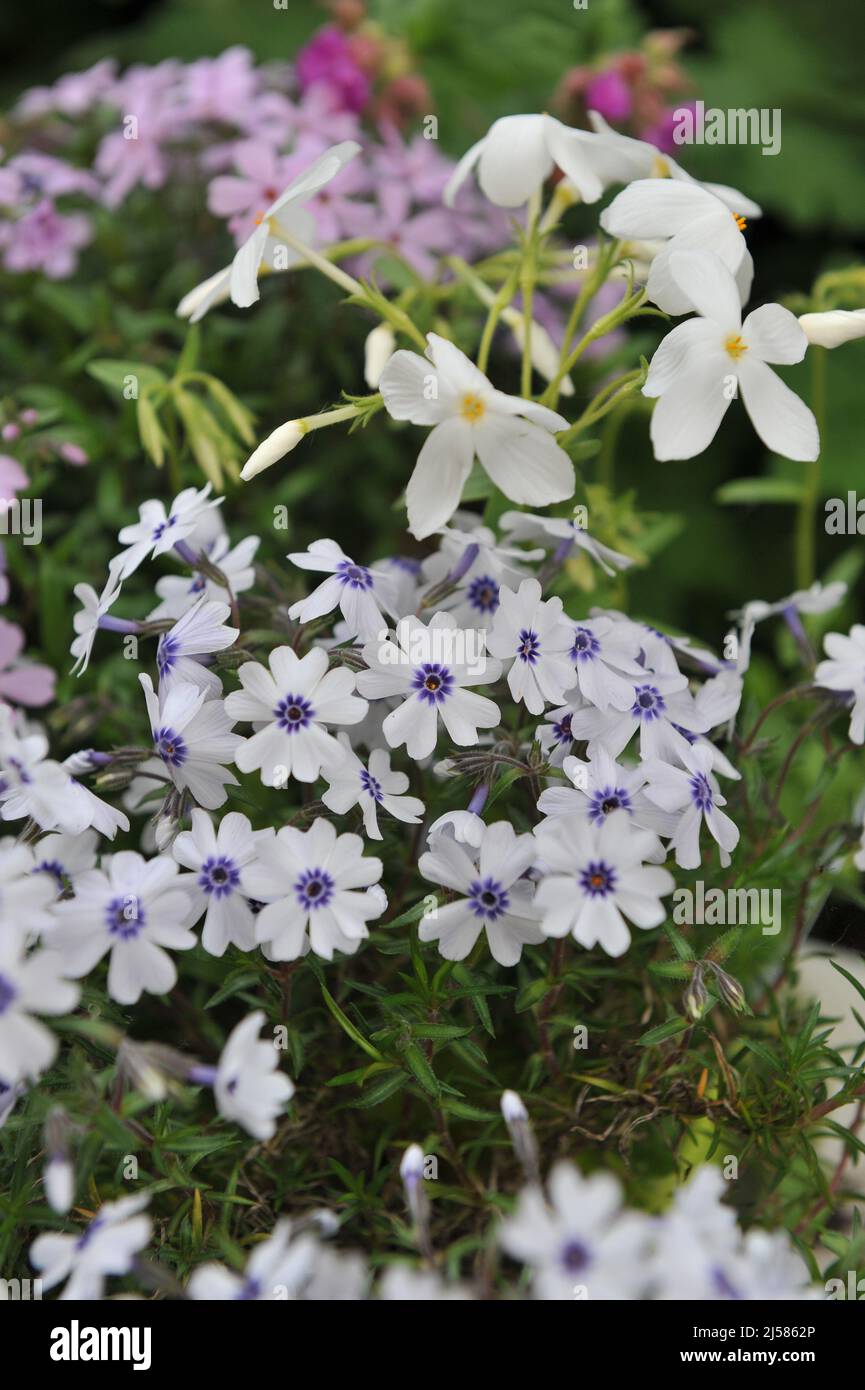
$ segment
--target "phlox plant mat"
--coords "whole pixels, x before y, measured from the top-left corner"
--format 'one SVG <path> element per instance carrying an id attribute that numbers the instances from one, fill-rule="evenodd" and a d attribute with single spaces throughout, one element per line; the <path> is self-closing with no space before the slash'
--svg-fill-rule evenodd
<path id="1" fill-rule="evenodd" d="M 762 190 L 696 180 L 664 107 L 635 129 L 620 108 L 634 65 L 593 74 L 581 123 L 512 110 L 455 160 L 444 152 L 420 74 L 387 82 L 368 55 L 382 41 L 346 12 L 283 67 L 234 48 L 213 59 L 120 67 L 109 60 L 22 95 L 5 120 L 0 185 L 4 356 L 15 356 L 1 404 L 4 569 L 0 631 L 0 1284 L 67 1300 L 815 1300 L 843 1296 L 865 1253 L 859 1203 L 865 1025 L 842 1046 L 825 1007 L 799 981 L 799 963 L 830 892 L 861 904 L 865 638 L 849 597 L 860 559 L 846 552 L 830 574 L 815 570 L 827 355 L 865 333 L 863 268 L 826 273 L 783 303 L 765 303 L 748 241 Z M 737 481 L 740 497 L 794 493 L 787 591 L 766 599 L 745 591 L 724 625 L 683 632 L 668 612 L 647 610 L 642 583 L 675 534 L 668 518 L 616 483 L 626 423 L 649 438 L 655 468 L 696 471 L 729 413 L 796 472 Z M 861 1000 L 862 977 L 836 964 Z"/>

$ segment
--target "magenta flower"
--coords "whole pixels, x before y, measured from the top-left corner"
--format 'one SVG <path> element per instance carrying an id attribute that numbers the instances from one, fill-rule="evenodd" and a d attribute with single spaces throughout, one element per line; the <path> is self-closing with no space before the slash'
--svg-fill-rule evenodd
<path id="1" fill-rule="evenodd" d="M 54 697 L 56 673 L 47 666 L 17 662 L 24 645 L 24 633 L 15 625 L 0 618 L 0 699 L 32 707 L 46 706 Z"/>
<path id="2" fill-rule="evenodd" d="M 326 27 L 318 32 L 306 46 L 299 51 L 296 61 L 296 73 L 303 92 L 318 83 L 326 84 L 335 94 L 341 109 L 359 113 L 364 110 L 370 96 L 370 84 L 367 76 L 354 59 L 350 45 L 342 32 L 334 27 Z"/>
<path id="3" fill-rule="evenodd" d="M 586 86 L 584 95 L 587 109 L 597 111 L 612 124 L 621 123 L 629 118 L 632 108 L 632 100 L 630 88 L 620 73 L 614 70 L 609 70 L 595 75 Z"/>

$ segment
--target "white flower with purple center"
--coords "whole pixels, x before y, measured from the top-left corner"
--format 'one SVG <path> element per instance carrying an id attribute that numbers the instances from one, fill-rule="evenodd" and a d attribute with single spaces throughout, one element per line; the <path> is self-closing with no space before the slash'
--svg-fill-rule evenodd
<path id="1" fill-rule="evenodd" d="M 625 811 L 635 826 L 651 831 L 660 836 L 671 836 L 676 828 L 677 818 L 661 810 L 646 796 L 645 787 L 647 777 L 644 764 L 631 768 L 621 766 L 602 748 L 597 748 L 592 758 L 585 762 L 571 755 L 565 757 L 562 766 L 570 785 L 555 784 L 542 791 L 537 808 L 544 816 L 552 818 L 583 813 L 593 825 L 599 826 L 615 811 Z M 656 856 L 662 861 L 665 856 L 660 845 Z"/>
<path id="2" fill-rule="evenodd" d="M 511 663 L 507 678 L 509 689 L 516 702 L 524 702 L 530 714 L 541 714 L 546 704 L 563 705 L 567 692 L 577 685 L 573 664 L 569 656 L 574 640 L 573 625 L 563 614 L 562 600 L 556 597 L 543 601 L 541 586 L 537 579 L 525 579 L 517 592 L 503 586 L 500 593 L 500 605 L 487 641 L 488 649 L 494 656 Z"/>
<path id="3" fill-rule="evenodd" d="M 187 488 L 175 497 L 168 511 L 160 499 L 150 499 L 139 507 L 139 521 L 123 528 L 117 538 L 127 548 L 111 562 L 111 569 L 120 581 L 133 573 L 146 558 L 163 554 L 187 540 L 191 536 L 204 513 L 221 505 L 223 497 L 210 499 L 211 487 L 209 483 L 202 489 Z"/>
<path id="4" fill-rule="evenodd" d="M 439 549 L 423 561 L 424 594 L 441 590 L 443 594 L 439 607 L 452 612 L 460 626 L 489 628 L 498 609 L 500 589 L 503 584 L 516 589 L 523 578 L 530 576 L 529 562 L 543 560 L 543 550 L 527 551 L 497 544 L 493 530 L 477 524 L 477 518 L 471 514 L 458 512 L 453 519 L 454 525 L 442 528 Z M 456 589 L 451 595 L 444 591 L 452 586 Z"/>
<path id="5" fill-rule="evenodd" d="M 380 389 L 390 417 L 432 427 L 421 450 L 406 492 L 410 532 L 418 539 L 424 539 L 446 524 L 457 508 L 476 455 L 495 485 L 515 503 L 543 506 L 571 497 L 574 489 L 574 465 L 553 436 L 568 426 L 564 417 L 532 401 L 498 392 L 487 378 L 451 341 L 429 332 L 426 358 L 401 348 L 389 360 L 381 376 Z"/>
<path id="6" fill-rule="evenodd" d="M 854 624 L 848 635 L 837 633 L 828 633 L 824 638 L 825 659 L 818 664 L 813 678 L 818 686 L 847 696 L 852 705 L 850 714 L 849 735 L 852 742 L 861 745 L 865 740 L 865 625 Z"/>
<path id="7" fill-rule="evenodd" d="M 588 708 L 574 713 L 571 720 L 571 728 L 574 739 L 587 740 L 590 757 L 601 746 L 616 759 L 639 730 L 641 755 L 646 758 L 654 756 L 669 760 L 681 756 L 689 747 L 692 736 L 706 731 L 710 726 L 705 715 L 699 711 L 684 675 L 662 675 L 647 672 L 634 684 L 632 705 L 626 710 Z"/>
<path id="8" fill-rule="evenodd" d="M 639 649 L 630 639 L 628 634 L 608 617 L 596 617 L 575 623 L 570 655 L 576 672 L 576 683 L 584 699 L 602 711 L 612 706 L 620 711 L 630 709 L 634 701 L 634 687 L 645 679 L 645 671 L 638 661 Z"/>
<path id="9" fill-rule="evenodd" d="M 287 558 L 301 569 L 324 572 L 329 576 L 308 597 L 293 604 L 289 610 L 289 617 L 302 623 L 307 623 L 328 613 L 338 606 L 346 623 L 346 637 L 371 641 L 386 624 L 383 612 L 394 613 L 394 584 L 390 576 L 382 569 L 371 569 L 357 563 L 345 554 L 335 541 L 328 539 L 313 541 L 306 552 L 290 553 Z"/>
<path id="10" fill-rule="evenodd" d="M 325 769 L 324 775 L 329 784 L 321 799 L 324 805 L 337 814 L 344 815 L 356 804 L 361 808 L 365 832 L 371 839 L 382 840 L 382 834 L 378 825 L 377 815 L 379 808 L 403 823 L 418 824 L 425 811 L 424 803 L 418 798 L 405 795 L 409 786 L 409 778 L 405 773 L 391 770 L 391 755 L 382 747 L 372 750 L 366 766 L 353 751 L 347 735 L 341 733 L 337 738 L 344 753 L 342 761 Z"/>
<path id="11" fill-rule="evenodd" d="M 369 669 L 358 674 L 358 690 L 370 700 L 402 696 L 402 703 L 386 717 L 381 728 L 390 747 L 405 745 L 409 756 L 417 761 L 431 755 L 437 743 L 439 719 L 455 745 L 468 746 L 478 743 L 478 730 L 496 727 L 501 717 L 497 704 L 465 687 L 495 682 L 502 670 L 499 662 L 486 655 L 484 631 L 459 628 L 453 615 L 438 611 L 428 625 L 412 615 L 399 620 L 394 641 L 389 638 L 365 644 L 362 655 Z"/>
<path id="12" fill-rule="evenodd" d="M 30 1261 L 40 1273 L 42 1285 L 47 1290 L 66 1280 L 60 1299 L 76 1301 L 99 1301 L 103 1297 L 106 1277 L 128 1274 L 133 1267 L 135 1256 L 149 1241 L 152 1228 L 149 1218 L 141 1214 L 150 1200 L 145 1193 L 103 1203 L 93 1218 L 80 1234 L 47 1232 L 37 1237 L 30 1249 Z"/>
<path id="13" fill-rule="evenodd" d="M 224 602 L 229 598 L 228 590 L 211 578 L 197 572 L 191 576 L 167 575 L 156 580 L 155 590 L 161 602 L 148 616 L 149 621 L 167 618 L 179 619 L 203 595 L 212 600 Z M 219 534 L 200 548 L 208 561 L 220 570 L 228 582 L 231 594 L 236 596 L 250 589 L 255 580 L 254 558 L 261 539 L 256 536 L 246 537 L 232 548 L 227 534 Z M 198 535 L 194 533 L 187 543 L 194 548 Z"/>
<path id="14" fill-rule="evenodd" d="M 624 1211 L 620 1183 L 609 1173 L 596 1173 L 586 1178 L 570 1163 L 560 1162 L 553 1167 L 548 1180 L 549 1204 L 539 1186 L 529 1186 L 522 1191 L 514 1214 L 501 1227 L 501 1244 L 508 1254 L 532 1268 L 532 1289 L 537 1299 L 573 1301 L 577 1287 L 583 1287 L 589 1300 L 644 1298 L 648 1281 L 645 1266 L 650 1247 L 651 1223 L 643 1214 Z"/>
<path id="15" fill-rule="evenodd" d="M 219 1111 L 222 1116 L 240 1125 L 257 1140 L 264 1141 L 271 1139 L 276 1131 L 276 1120 L 295 1091 L 294 1083 L 279 1070 L 280 1055 L 274 1035 L 267 1041 L 258 1036 L 266 1018 L 262 1011 L 254 1011 L 234 1028 L 223 1049 L 212 1083 Z"/>
<path id="16" fill-rule="evenodd" d="M 319 817 L 306 832 L 284 825 L 273 839 L 260 845 L 256 862 L 245 873 L 246 886 L 264 904 L 256 919 L 256 937 L 271 960 L 294 960 L 311 949 L 320 956 L 331 961 L 335 949 L 352 955 L 368 935 L 367 921 L 380 916 L 387 904 L 383 892 L 376 888 L 384 869 L 381 859 L 363 856 L 364 839 L 354 834 L 338 835 L 331 822 Z"/>
<path id="17" fill-rule="evenodd" d="M 237 673 L 243 689 L 227 695 L 224 708 L 235 719 L 252 722 L 255 731 L 238 752 L 236 764 L 244 772 L 260 770 L 263 784 L 283 787 L 290 777 L 307 784 L 316 780 L 324 765 L 340 760 L 342 750 L 327 725 L 347 726 L 359 723 L 367 713 L 367 702 L 355 695 L 355 674 L 346 667 L 329 668 L 328 654 L 321 648 L 314 648 L 301 657 L 288 645 L 273 649 L 268 659 L 269 669 L 258 662 L 244 663 Z"/>
<path id="18" fill-rule="evenodd" d="M 107 986 L 110 997 L 123 1004 L 136 1004 L 142 993 L 167 994 L 177 981 L 177 971 L 168 950 L 187 950 L 196 945 L 196 936 L 187 928 L 192 902 L 189 880 L 178 877 L 178 864 L 165 855 L 148 860 L 135 851 L 122 851 L 102 859 L 100 868 L 84 872 L 78 880 L 75 897 L 55 904 L 57 923 L 51 943 L 62 956 L 66 976 L 84 978 L 107 953 L 109 957 Z"/>
<path id="19" fill-rule="evenodd" d="M 507 532 L 511 540 L 516 542 L 529 541 L 553 550 L 560 561 L 567 559 L 575 548 L 586 551 L 609 575 L 629 567 L 635 563 L 631 558 L 604 545 L 591 536 L 586 529 L 570 518 L 550 517 L 519 511 L 508 511 L 503 514 L 499 523 L 503 531 Z"/>
<path id="20" fill-rule="evenodd" d="M 53 917 L 50 910 L 57 891 L 57 879 L 49 880 L 36 872 L 42 866 L 39 860 L 39 847 L 16 843 L 12 838 L 0 840 L 0 928 L 5 932 L 19 932 L 29 939 L 50 931 L 53 924 Z"/>
<path id="21" fill-rule="evenodd" d="M 159 639 L 156 660 L 161 692 L 169 689 L 176 683 L 185 682 L 211 695 L 220 695 L 222 688 L 220 678 L 198 659 L 226 649 L 236 642 L 239 630 L 226 624 L 231 611 L 229 605 L 203 596 Z"/>
<path id="22" fill-rule="evenodd" d="M 35 1078 L 51 1064 L 57 1052 L 57 1041 L 54 1035 L 35 1015 L 61 1015 L 72 1011 L 78 1002 L 79 990 L 66 979 L 63 960 L 57 951 L 38 949 L 28 953 L 26 925 L 16 930 L 4 921 L 4 928 L 0 933 L 0 1075 L 8 1087 L 25 1078 Z"/>
<path id="23" fill-rule="evenodd" d="M 701 862 L 699 839 L 703 822 L 718 845 L 721 867 L 729 866 L 731 853 L 738 843 L 739 831 L 735 824 L 721 809 L 726 803 L 713 774 L 712 748 L 696 744 L 681 755 L 682 768 L 657 758 L 646 760 L 643 765 L 647 778 L 647 795 L 662 810 L 676 816 L 676 826 L 669 843 L 678 865 L 687 869 L 697 869 Z"/>
<path id="24" fill-rule="evenodd" d="M 225 765 L 235 760 L 245 740 L 231 732 L 233 724 L 221 700 L 208 700 L 205 693 L 192 684 L 177 682 L 167 691 L 154 692 L 151 678 L 143 672 L 139 677 L 145 697 L 155 751 L 161 760 L 167 775 L 179 790 L 187 790 L 194 801 L 206 809 L 215 809 L 227 800 L 226 785 L 237 786 L 237 780 Z"/>
<path id="25" fill-rule="evenodd" d="M 579 692 L 575 691 L 569 698 L 570 703 L 545 712 L 544 718 L 545 722 L 536 728 L 535 736 L 549 765 L 553 767 L 561 767 L 566 757 L 572 752 L 575 736 L 572 730 L 573 715 L 579 710 L 588 707 Z"/>
<path id="26" fill-rule="evenodd" d="M 195 886 L 195 921 L 203 910 L 205 916 L 201 943 L 210 954 L 220 958 L 231 943 L 245 952 L 255 948 L 255 910 L 245 889 L 245 871 L 254 860 L 261 840 L 273 838 L 273 829 L 253 830 L 248 817 L 233 811 L 223 817 L 216 830 L 205 811 L 194 809 L 191 815 L 191 830 L 179 833 L 172 846 L 172 853 L 177 862 L 193 874 Z"/>
<path id="27" fill-rule="evenodd" d="M 440 834 L 430 837 L 430 850 L 420 857 L 418 868 L 423 877 L 458 894 L 456 900 L 437 907 L 418 924 L 421 941 L 436 941 L 444 959 L 463 961 L 472 950 L 481 932 L 485 931 L 491 955 L 500 965 L 516 966 L 525 944 L 539 944 L 544 938 L 533 901 L 534 884 L 524 876 L 537 857 L 537 846 L 531 835 L 520 835 L 504 820 L 485 827 L 479 848 L 471 854 L 451 836 Z"/>
<path id="28" fill-rule="evenodd" d="M 33 847 L 33 872 L 47 876 L 56 897 L 74 891 L 78 875 L 96 866 L 98 837 L 94 830 L 89 829 L 77 834 L 54 832 L 44 835 Z"/>
<path id="29" fill-rule="evenodd" d="M 625 809 L 608 813 L 597 826 L 583 813 L 545 820 L 535 828 L 538 860 L 544 874 L 535 898 L 545 936 L 563 937 L 570 933 L 587 949 L 599 944 L 610 956 L 619 956 L 627 950 L 631 937 L 626 920 L 643 929 L 658 927 L 668 914 L 661 898 L 673 891 L 675 884 L 671 874 L 656 863 L 643 862 L 658 857 L 658 837 L 650 831 L 634 828 Z"/>

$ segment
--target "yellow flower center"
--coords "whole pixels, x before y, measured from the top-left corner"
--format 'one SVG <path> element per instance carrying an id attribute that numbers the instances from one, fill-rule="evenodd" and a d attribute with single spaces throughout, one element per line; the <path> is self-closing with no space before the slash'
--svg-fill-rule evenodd
<path id="1" fill-rule="evenodd" d="M 732 213 L 733 218 L 739 230 L 743 232 L 746 228 L 748 224 L 746 219 L 743 215 Z"/>
<path id="2" fill-rule="evenodd" d="M 482 400 L 475 393 L 466 393 L 463 397 L 460 406 L 460 415 L 470 423 L 475 423 L 481 419 L 485 412 L 485 406 Z"/>
<path id="3" fill-rule="evenodd" d="M 727 338 L 724 344 L 725 351 L 734 359 L 736 359 L 743 355 L 748 349 L 748 345 L 743 340 L 740 334 L 736 334 Z"/>
<path id="4" fill-rule="evenodd" d="M 653 160 L 650 172 L 650 177 L 657 178 L 666 178 L 670 177 L 669 165 L 665 157 L 660 154 L 656 154 Z"/>

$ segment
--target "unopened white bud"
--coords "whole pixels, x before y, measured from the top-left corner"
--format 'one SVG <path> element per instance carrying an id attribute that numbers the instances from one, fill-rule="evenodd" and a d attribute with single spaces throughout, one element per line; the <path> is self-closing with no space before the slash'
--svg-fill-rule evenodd
<path id="1" fill-rule="evenodd" d="M 254 451 L 241 471 L 240 476 L 243 481 L 248 481 L 269 467 L 297 447 L 307 432 L 307 428 L 303 421 L 293 419 L 274 430 Z"/>
<path id="2" fill-rule="evenodd" d="M 502 1094 L 500 1102 L 501 1111 L 504 1119 L 509 1126 L 514 1123 L 528 1120 L 528 1112 L 519 1095 L 514 1090 L 505 1090 Z"/>
<path id="3" fill-rule="evenodd" d="M 865 336 L 865 309 L 851 311 L 837 310 L 824 312 L 803 314 L 798 320 L 810 344 L 831 348 Z"/>
<path id="4" fill-rule="evenodd" d="M 45 1192 L 48 1203 L 54 1212 L 62 1215 L 70 1210 L 74 1197 L 74 1172 L 72 1164 L 66 1156 L 49 1156 L 43 1172 L 43 1180 Z"/>
<path id="5" fill-rule="evenodd" d="M 396 339 L 393 331 L 387 323 L 381 323 L 368 334 L 365 344 L 365 360 L 364 375 L 367 385 L 374 390 L 378 389 L 384 368 L 396 349 Z"/>

